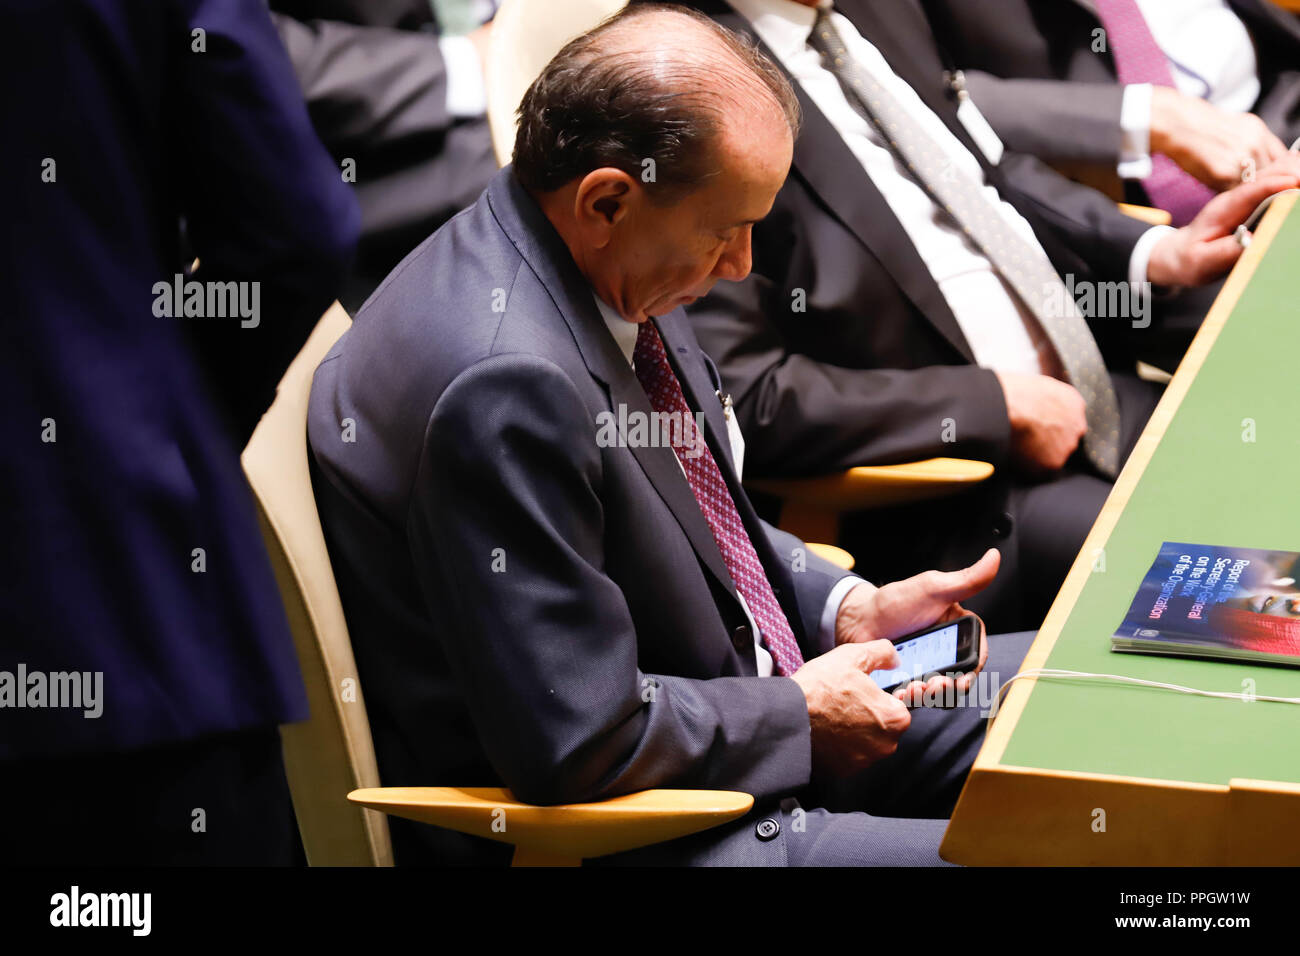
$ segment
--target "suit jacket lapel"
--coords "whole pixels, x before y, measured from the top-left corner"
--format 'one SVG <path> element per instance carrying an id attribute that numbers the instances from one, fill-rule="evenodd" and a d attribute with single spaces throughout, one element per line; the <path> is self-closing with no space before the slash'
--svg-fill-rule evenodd
<path id="1" fill-rule="evenodd" d="M 707 440 L 752 543 L 796 638 L 803 644 L 803 628 L 792 582 L 788 579 L 785 561 L 771 547 L 760 520 L 750 504 L 734 468 L 725 418 L 712 381 L 702 358 L 699 344 L 689 326 L 689 319 L 680 307 L 657 320 L 658 328 L 689 404 L 704 412 Z"/>
<path id="2" fill-rule="evenodd" d="M 700 347 L 689 327 L 689 320 L 682 309 L 677 309 L 655 321 L 689 404 L 701 411 L 704 415 L 707 436 L 721 469 L 727 471 L 722 459 L 734 469 L 726 423 L 716 388 L 700 355 Z"/>
<path id="3" fill-rule="evenodd" d="M 594 301 L 592 290 L 574 264 L 559 235 L 506 167 L 498 173 L 489 188 L 489 202 L 503 228 L 544 284 L 565 321 L 590 373 L 605 386 L 616 415 L 621 404 L 629 414 L 638 413 L 649 420 L 652 410 L 638 379 L 610 334 Z M 702 562 L 733 597 L 735 589 L 712 533 L 671 448 L 632 446 L 630 450 L 687 537 Z"/>
<path id="4" fill-rule="evenodd" d="M 673 449 L 664 447 L 647 447 L 634 445 L 630 450 L 690 541 L 701 561 L 730 594 L 735 595 L 735 588 L 720 551 L 697 500 L 682 471 Z M 620 404 L 627 407 L 629 414 L 636 412 L 648 417 L 653 411 L 643 389 L 631 368 L 624 362 L 621 370 L 605 382 L 613 408 L 617 410 Z M 602 323 L 600 331 L 609 336 Z"/>

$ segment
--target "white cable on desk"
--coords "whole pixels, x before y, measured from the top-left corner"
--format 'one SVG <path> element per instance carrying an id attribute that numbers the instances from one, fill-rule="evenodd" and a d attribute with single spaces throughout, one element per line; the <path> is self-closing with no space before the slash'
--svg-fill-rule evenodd
<path id="1" fill-rule="evenodd" d="M 1255 209 L 1252 213 L 1234 232 L 1234 236 L 1243 249 L 1250 245 L 1253 230 L 1274 200 L 1279 196 L 1287 194 L 1300 192 L 1300 188 L 1288 188 L 1266 197 Z"/>
<path id="2" fill-rule="evenodd" d="M 1121 675 L 1103 674 L 1048 668 L 1035 668 L 1019 672 L 1000 685 L 988 718 L 991 722 L 1000 707 L 1003 693 L 1012 682 L 1023 677 L 1074 679 L 1093 679 L 1119 682 L 1170 690 L 1193 695 L 1235 700 L 1244 702 L 1263 701 L 1294 704 L 1300 704 L 1300 698 L 1292 698 L 1253 694 L 1209 691 L 1162 682 L 1145 680 Z"/>

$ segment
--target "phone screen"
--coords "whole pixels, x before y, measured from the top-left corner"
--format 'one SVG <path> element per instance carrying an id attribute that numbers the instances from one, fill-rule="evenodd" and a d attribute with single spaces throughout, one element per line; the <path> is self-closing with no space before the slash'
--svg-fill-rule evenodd
<path id="1" fill-rule="evenodd" d="M 932 672 L 949 670 L 956 662 L 958 642 L 958 622 L 896 645 L 901 665 L 895 669 L 873 671 L 869 675 L 883 690 Z"/>

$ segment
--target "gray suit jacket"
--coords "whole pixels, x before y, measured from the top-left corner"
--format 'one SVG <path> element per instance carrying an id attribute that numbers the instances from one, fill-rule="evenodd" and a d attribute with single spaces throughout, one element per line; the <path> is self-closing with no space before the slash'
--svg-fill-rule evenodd
<path id="1" fill-rule="evenodd" d="M 583 801 L 659 786 L 737 789 L 769 802 L 811 782 L 810 728 L 803 694 L 788 677 L 756 678 L 752 632 L 708 526 L 670 448 L 601 446 L 596 437 L 601 412 L 650 413 L 648 402 L 560 238 L 506 167 L 477 202 L 418 247 L 382 285 L 316 373 L 308 419 L 317 497 L 365 689 L 384 784 L 507 785 L 520 799 L 540 803 Z M 799 552 L 800 542 L 759 522 L 734 473 L 716 389 L 719 385 L 680 309 L 658 321 L 689 402 L 704 413 L 709 444 L 806 658 L 827 651 L 817 636 L 819 617 L 841 569 Z M 499 845 L 393 821 L 398 860 L 484 860 L 502 852 Z"/>
<path id="2" fill-rule="evenodd" d="M 354 189 L 362 209 L 362 232 L 356 261 L 343 301 L 353 312 L 403 257 L 451 216 L 475 201 L 497 169 L 486 117 L 453 117 L 446 108 L 448 78 L 429 4 L 425 0 L 358 3 L 350 0 L 273 0 L 273 19 L 293 66 L 318 135 L 339 164 L 347 158 L 355 162 Z"/>
<path id="3" fill-rule="evenodd" d="M 956 67 L 964 69 L 972 97 L 1010 149 L 1052 160 L 1094 164 L 1114 170 L 1122 147 L 1119 124 L 1122 95 L 1111 52 L 1093 52 L 1094 32 L 1102 27 L 1093 0 L 922 0 L 936 33 Z M 1262 93 L 1253 110 L 1289 145 L 1300 133 L 1300 20 L 1268 0 L 1228 0 L 1229 5 L 1248 27 L 1255 42 Z"/>

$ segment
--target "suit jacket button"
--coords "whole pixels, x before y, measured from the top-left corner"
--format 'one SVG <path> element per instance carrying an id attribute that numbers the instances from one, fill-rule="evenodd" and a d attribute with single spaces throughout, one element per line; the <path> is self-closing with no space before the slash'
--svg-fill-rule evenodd
<path id="1" fill-rule="evenodd" d="M 755 833 L 758 839 L 765 842 L 773 839 L 780 833 L 780 824 L 775 818 L 767 817 L 759 821 L 756 825 Z"/>
<path id="2" fill-rule="evenodd" d="M 1003 513 L 995 522 L 992 531 L 995 537 L 1002 538 L 1007 538 L 1011 533 L 1014 527 L 1014 517 L 1009 513 Z"/>
<path id="3" fill-rule="evenodd" d="M 753 651 L 753 642 L 752 631 L 748 625 L 740 625 L 733 630 L 731 638 L 734 648 L 739 652 Z"/>

